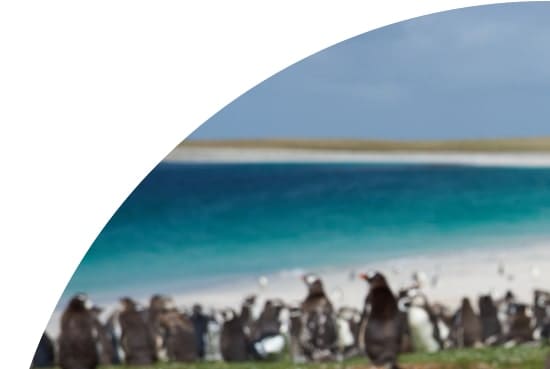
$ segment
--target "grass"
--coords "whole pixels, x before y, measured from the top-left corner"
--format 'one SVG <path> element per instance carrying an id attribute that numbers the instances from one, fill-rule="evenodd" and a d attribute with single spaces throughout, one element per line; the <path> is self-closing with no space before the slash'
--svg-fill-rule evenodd
<path id="1" fill-rule="evenodd" d="M 493 139 L 422 141 L 395 141 L 373 140 L 341 139 L 260 139 L 238 140 L 186 140 L 177 147 L 224 148 L 259 148 L 282 149 L 323 150 L 369 152 L 389 152 L 393 151 L 426 152 L 495 152 L 550 152 L 550 137 L 533 138 Z"/>
<path id="2" fill-rule="evenodd" d="M 549 351 L 546 347 L 529 347 L 524 346 L 509 349 L 501 348 L 468 349 L 450 350 L 432 354 L 425 354 L 417 353 L 400 356 L 400 364 L 403 369 L 543 369 L 546 356 Z M 153 366 L 142 366 L 138 367 L 120 366 L 102 367 L 102 369 L 292 369 L 365 369 L 370 367 L 366 358 L 354 358 L 340 363 L 323 363 L 293 364 L 287 359 L 279 361 L 267 362 L 228 363 L 214 362 L 204 362 L 189 364 L 165 363 L 159 363 Z"/>

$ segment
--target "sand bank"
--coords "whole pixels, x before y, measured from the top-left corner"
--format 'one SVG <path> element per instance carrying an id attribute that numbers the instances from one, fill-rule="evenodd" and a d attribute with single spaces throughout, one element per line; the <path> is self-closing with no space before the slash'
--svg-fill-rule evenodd
<path id="1" fill-rule="evenodd" d="M 550 240 L 533 244 L 519 245 L 513 248 L 485 248 L 480 250 L 458 251 L 448 251 L 382 261 L 359 263 L 345 268 L 309 270 L 322 275 L 326 289 L 337 307 L 345 305 L 361 308 L 367 291 L 366 283 L 357 277 L 357 273 L 373 270 L 378 270 L 385 274 L 394 290 L 411 284 L 411 275 L 415 272 L 423 272 L 426 277 L 424 290 L 432 302 L 441 302 L 455 308 L 463 296 L 467 296 L 475 300 L 476 306 L 478 294 L 491 293 L 500 296 L 508 289 L 513 290 L 522 301 L 531 302 L 533 288 L 550 289 Z M 178 306 L 189 307 L 198 301 L 206 307 L 219 308 L 233 307 L 238 308 L 244 296 L 253 293 L 258 294 L 261 299 L 276 297 L 284 299 L 287 303 L 297 303 L 303 299 L 305 292 L 305 287 L 300 279 L 303 270 L 292 270 L 266 276 L 269 282 L 264 288 L 258 282 L 258 276 L 245 280 L 207 287 L 197 291 L 174 291 L 172 295 Z M 58 335 L 60 311 L 56 311 L 48 325 L 47 331 L 54 336 Z M 104 317 L 117 307 L 117 302 L 105 306 Z M 147 296 L 135 296 L 142 304 L 147 305 Z"/>
<path id="2" fill-rule="evenodd" d="M 453 152 L 449 151 L 431 152 L 409 152 L 403 151 L 381 152 L 348 151 L 342 150 L 287 149 L 267 148 L 212 148 L 179 146 L 175 149 L 165 158 L 164 162 L 213 163 L 276 163 L 280 162 L 293 163 L 390 163 L 417 164 L 461 165 L 484 166 L 550 167 L 550 153 L 546 152 L 535 153 L 531 152 Z"/>

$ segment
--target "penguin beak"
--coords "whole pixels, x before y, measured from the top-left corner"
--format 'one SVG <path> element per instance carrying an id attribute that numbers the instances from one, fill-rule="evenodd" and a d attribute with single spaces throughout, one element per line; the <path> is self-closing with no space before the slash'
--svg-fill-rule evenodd
<path id="1" fill-rule="evenodd" d="M 368 282 L 370 279 L 368 274 L 366 273 L 361 273 L 360 275 L 359 273 L 359 278 Z"/>

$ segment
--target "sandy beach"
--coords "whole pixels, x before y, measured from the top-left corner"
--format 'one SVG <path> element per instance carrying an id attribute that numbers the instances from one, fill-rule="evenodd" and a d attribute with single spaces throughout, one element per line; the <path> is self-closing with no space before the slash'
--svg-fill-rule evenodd
<path id="1" fill-rule="evenodd" d="M 550 167 L 550 153 L 546 152 L 505 151 L 501 152 L 460 152 L 452 151 L 426 152 L 416 151 L 412 152 L 402 151 L 394 151 L 388 152 L 332 150 L 273 148 L 254 148 L 177 146 L 163 161 L 168 162 L 209 163 L 275 163 L 280 162 L 291 163 L 384 163 L 421 164 L 450 165 L 493 166 L 546 167 Z"/>
<path id="2" fill-rule="evenodd" d="M 481 294 L 491 293 L 499 297 L 509 288 L 523 301 L 531 303 L 533 288 L 550 289 L 550 240 L 547 241 L 521 245 L 511 248 L 485 248 L 481 250 L 472 250 L 452 252 L 448 251 L 382 261 L 359 263 L 345 268 L 309 270 L 322 276 L 326 289 L 336 306 L 349 306 L 361 308 L 367 291 L 366 283 L 357 277 L 357 273 L 375 270 L 383 272 L 387 277 L 394 291 L 402 287 L 411 286 L 413 273 L 420 272 L 425 276 L 424 290 L 431 302 L 440 302 L 454 309 L 462 297 L 469 296 L 477 305 L 477 297 Z M 304 297 L 306 291 L 300 277 L 305 270 L 293 270 L 265 276 L 269 282 L 264 288 L 259 283 L 260 276 L 239 282 L 214 286 L 184 293 L 173 292 L 172 296 L 179 307 L 188 307 L 197 302 L 208 308 L 221 308 L 232 307 L 238 309 L 244 297 L 249 294 L 257 294 L 261 301 L 268 298 L 282 298 L 288 303 L 299 303 Z M 54 337 L 58 335 L 60 311 L 55 311 L 48 325 L 47 332 Z M 103 317 L 107 317 L 119 305 L 114 301 L 110 304 L 104 305 Z M 148 296 L 134 296 L 142 305 L 147 305 Z M 121 296 L 126 294 L 121 290 Z"/>

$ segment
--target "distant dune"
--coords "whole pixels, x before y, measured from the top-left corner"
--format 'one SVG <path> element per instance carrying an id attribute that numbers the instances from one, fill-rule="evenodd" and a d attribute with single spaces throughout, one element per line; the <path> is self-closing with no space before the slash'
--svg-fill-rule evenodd
<path id="1" fill-rule="evenodd" d="M 390 163 L 456 165 L 529 167 L 550 167 L 550 138 L 532 138 L 526 139 L 463 140 L 457 141 L 388 141 L 366 140 L 288 140 L 279 139 L 261 140 L 186 141 L 176 147 L 163 161 L 168 162 L 215 163 Z"/>
<path id="2" fill-rule="evenodd" d="M 402 152 L 517 152 L 550 152 L 550 137 L 534 138 L 494 139 L 474 139 L 470 140 L 408 141 L 338 139 L 263 139 L 229 140 L 185 140 L 177 147 L 212 148 L 239 148 L 262 149 L 287 149 L 360 152 L 389 152 L 393 151 Z"/>

